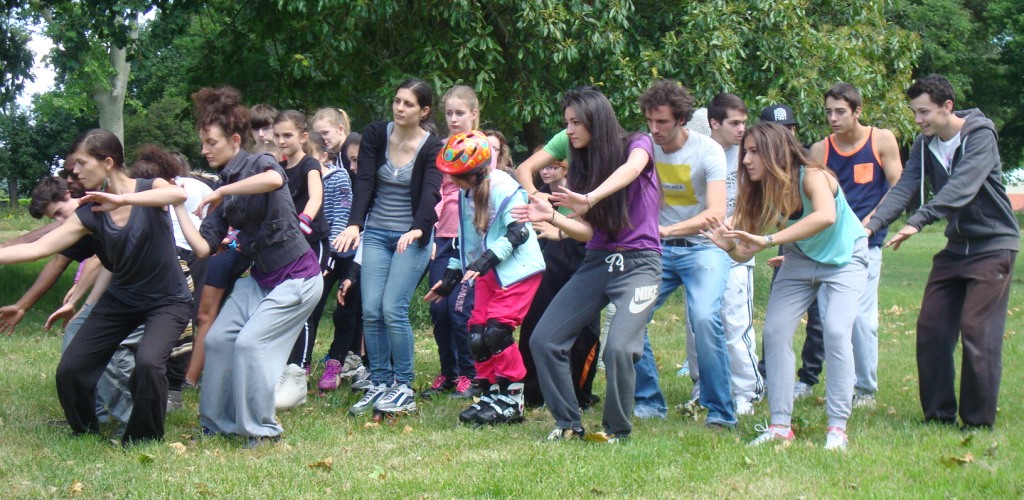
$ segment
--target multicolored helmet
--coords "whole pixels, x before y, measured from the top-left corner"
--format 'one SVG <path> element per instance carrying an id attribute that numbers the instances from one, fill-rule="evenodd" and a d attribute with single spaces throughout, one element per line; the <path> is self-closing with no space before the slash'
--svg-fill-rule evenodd
<path id="1" fill-rule="evenodd" d="M 465 174 L 480 167 L 489 165 L 491 157 L 491 149 L 487 137 L 481 132 L 476 129 L 466 133 L 460 133 L 451 137 L 439 153 L 436 162 L 437 168 L 444 173 L 451 175 Z"/>

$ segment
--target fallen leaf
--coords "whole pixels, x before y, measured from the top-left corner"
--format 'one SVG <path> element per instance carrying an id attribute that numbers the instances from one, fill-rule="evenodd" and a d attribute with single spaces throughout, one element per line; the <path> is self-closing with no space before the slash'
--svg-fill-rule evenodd
<path id="1" fill-rule="evenodd" d="M 85 488 L 84 484 L 77 480 L 74 480 L 68 488 L 69 494 L 73 495 L 77 495 L 83 493 Z"/>
<path id="2" fill-rule="evenodd" d="M 333 469 L 333 457 L 328 457 L 312 464 L 307 464 L 307 467 L 314 469 L 318 469 L 322 470 L 326 472 L 331 472 Z"/>
<path id="3" fill-rule="evenodd" d="M 410 434 L 413 432 L 413 428 L 411 426 L 407 425 L 403 428 L 403 434 Z"/>
<path id="4" fill-rule="evenodd" d="M 749 467 L 754 465 L 754 461 L 746 455 L 743 456 L 743 461 L 745 466 Z"/>
<path id="5" fill-rule="evenodd" d="M 147 453 L 141 453 L 138 457 L 139 463 L 146 464 L 154 462 L 156 457 L 154 455 Z"/>
<path id="6" fill-rule="evenodd" d="M 386 479 L 386 474 L 382 467 L 376 465 L 373 470 L 367 477 L 371 479 L 377 479 L 382 480 Z"/>
<path id="7" fill-rule="evenodd" d="M 964 465 L 969 464 L 974 462 L 974 455 L 968 452 L 963 457 L 951 456 L 943 457 L 942 461 L 945 465 L 950 466 Z"/>
<path id="8" fill-rule="evenodd" d="M 183 444 L 179 442 L 175 442 L 168 445 L 177 455 L 182 455 L 187 452 L 187 447 Z"/>
<path id="9" fill-rule="evenodd" d="M 364 428 L 370 429 L 371 428 L 376 428 L 380 426 L 380 422 L 367 421 L 369 422 L 364 423 Z"/>
<path id="10" fill-rule="evenodd" d="M 961 442 L 961 446 L 965 447 L 969 446 L 974 439 L 975 435 L 973 434 L 968 434 L 967 436 L 963 438 Z"/>

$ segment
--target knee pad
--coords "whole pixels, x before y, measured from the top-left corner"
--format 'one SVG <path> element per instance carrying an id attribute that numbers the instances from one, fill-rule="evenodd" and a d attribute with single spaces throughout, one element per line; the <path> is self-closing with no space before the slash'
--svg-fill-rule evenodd
<path id="1" fill-rule="evenodd" d="M 514 344 L 515 340 L 513 335 L 514 327 L 501 323 L 495 320 L 489 320 L 485 331 L 484 336 L 487 346 L 493 354 L 500 354 L 505 349 Z"/>
<path id="2" fill-rule="evenodd" d="M 475 362 L 481 363 L 490 359 L 492 353 L 485 339 L 485 325 L 472 325 L 469 329 L 469 348 Z"/>

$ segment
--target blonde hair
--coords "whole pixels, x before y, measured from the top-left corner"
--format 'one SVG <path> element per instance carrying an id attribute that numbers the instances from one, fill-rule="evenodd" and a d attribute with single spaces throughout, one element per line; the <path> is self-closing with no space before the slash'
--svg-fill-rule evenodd
<path id="1" fill-rule="evenodd" d="M 326 121 L 331 125 L 336 127 L 341 126 L 347 135 L 352 132 L 348 115 L 342 108 L 321 108 L 314 114 L 311 125 L 323 120 Z"/>
<path id="2" fill-rule="evenodd" d="M 753 138 L 756 152 L 764 166 L 764 172 L 760 181 L 752 181 L 746 168 L 740 168 L 735 219 L 736 228 L 753 233 L 759 233 L 770 228 L 782 228 L 786 218 L 807 207 L 803 207 L 800 195 L 800 170 L 802 166 L 808 169 L 820 169 L 834 176 L 826 167 L 808 157 L 803 147 L 797 143 L 793 134 L 784 126 L 771 122 L 761 122 L 745 130 L 738 162 L 742 166 L 746 153 L 747 138 Z"/>
<path id="3" fill-rule="evenodd" d="M 479 128 L 480 116 L 479 118 L 479 100 L 474 90 L 466 85 L 456 85 L 447 91 L 442 98 L 442 103 L 446 106 L 449 99 L 453 98 L 462 100 L 469 106 L 470 110 L 478 111 L 478 115 L 474 123 L 471 123 L 470 130 L 475 130 Z"/>

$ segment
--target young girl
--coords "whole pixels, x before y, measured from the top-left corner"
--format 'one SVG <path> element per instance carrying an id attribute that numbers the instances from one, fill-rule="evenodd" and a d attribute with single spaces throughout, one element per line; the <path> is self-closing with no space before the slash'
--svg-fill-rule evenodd
<path id="1" fill-rule="evenodd" d="M 512 162 L 510 151 L 506 138 L 500 131 L 493 129 L 488 129 L 483 132 L 487 137 L 492 150 L 494 153 L 492 157 L 492 169 L 502 170 L 510 175 L 515 175 L 515 168 Z"/>
<path id="2" fill-rule="evenodd" d="M 430 387 L 421 393 L 421 397 L 428 398 L 443 392 L 452 392 L 452 397 L 469 398 L 479 395 L 483 387 L 491 386 L 485 381 L 473 382 L 476 377 L 476 372 L 470 352 L 467 325 L 473 306 L 473 294 L 469 285 L 464 286 L 459 282 L 448 296 L 439 298 L 431 303 L 430 308 L 434 338 L 437 345 L 441 371 Z M 449 175 L 445 175 L 441 187 L 441 200 L 435 209 L 438 215 L 438 221 L 435 225 L 435 252 L 429 267 L 428 283 L 434 283 L 441 279 L 452 257 L 458 257 L 457 240 L 459 229 L 459 188 Z M 475 92 L 467 86 L 459 85 L 449 90 L 443 98 L 446 120 L 450 136 L 475 130 L 479 123 L 479 104 Z"/>
<path id="3" fill-rule="evenodd" d="M 604 354 L 607 378 L 607 387 L 603 419 L 604 431 L 610 443 L 626 439 L 632 431 L 631 420 L 635 383 L 634 360 L 639 359 L 643 345 L 643 333 L 656 297 L 661 277 L 661 250 L 658 231 L 658 212 L 661 201 L 653 161 L 653 145 L 649 137 L 640 133 L 628 134 L 621 128 L 607 98 L 597 90 L 587 88 L 570 92 L 561 100 L 570 147 L 569 185 L 580 193 L 564 189 L 550 198 L 574 211 L 574 219 L 558 213 L 547 200 L 532 194 L 529 205 L 517 207 L 512 211 L 519 220 L 537 222 L 546 221 L 574 240 L 588 241 L 586 255 L 578 270 L 554 298 L 542 317 L 530 341 L 545 401 L 556 421 L 548 440 L 581 438 L 584 433 L 567 355 L 583 325 L 593 320 L 610 301 L 619 311 L 612 321 Z"/>
<path id="4" fill-rule="evenodd" d="M 457 134 L 451 137 L 438 158 L 438 166 L 461 189 L 459 199 L 459 258 L 452 257 L 442 279 L 435 283 L 425 300 L 438 300 L 450 294 L 458 283 L 475 280 L 473 313 L 469 321 L 469 347 L 474 358 L 477 377 L 488 389 L 477 403 L 471 405 L 459 415 L 460 421 L 485 424 L 521 422 L 523 413 L 523 378 L 527 372 L 513 334 L 526 314 L 542 278 L 544 262 L 533 228 L 512 218 L 512 208 L 527 201 L 526 194 L 513 178 L 500 170 L 490 171 L 490 148 L 485 135 L 475 130 L 465 134 Z"/>
<path id="5" fill-rule="evenodd" d="M 322 291 L 323 282 L 317 257 L 303 237 L 295 207 L 286 188 L 288 176 L 270 155 L 252 155 L 242 149 L 242 142 L 247 133 L 247 111 L 238 92 L 231 88 L 204 88 L 193 94 L 198 128 L 204 156 L 220 176 L 219 186 L 202 203 L 211 207 L 199 231 L 192 224 L 181 204 L 175 206 L 183 232 L 197 256 L 205 257 L 219 250 L 230 226 L 239 230 L 239 250 L 254 261 L 251 276 L 239 280 L 213 325 L 205 341 L 208 361 L 200 397 L 200 421 L 206 433 L 248 436 L 250 445 L 277 438 L 284 430 L 275 418 L 274 388 L 282 373 L 290 350 Z"/>
<path id="6" fill-rule="evenodd" d="M 32 244 L 18 245 L 0 250 L 0 264 L 34 261 L 67 248 L 91 233 L 97 242 L 97 254 L 110 273 L 109 285 L 61 356 L 56 375 L 57 393 L 68 423 L 75 434 L 98 433 L 99 427 L 94 404 L 97 381 L 118 345 L 138 326 L 145 325 L 145 332 L 135 351 L 135 367 L 127 383 L 134 403 L 122 439 L 122 443 L 162 439 L 168 394 L 166 362 L 190 318 L 192 309 L 191 295 L 178 262 L 167 205 L 184 203 L 186 196 L 185 190 L 161 179 L 131 179 L 124 170 L 122 144 L 110 131 L 95 129 L 81 134 L 71 146 L 75 173 L 89 192 L 81 200 L 82 204 L 62 225 Z"/>
<path id="7" fill-rule="evenodd" d="M 315 253 L 322 272 L 325 273 L 334 265 L 327 240 L 329 230 L 323 212 L 323 183 L 320 163 L 312 156 L 307 153 L 311 152 L 305 115 L 295 110 L 287 110 L 280 113 L 274 121 L 274 137 L 286 159 L 281 165 L 287 176 L 289 191 L 296 210 L 300 228 L 307 242 Z M 307 388 L 306 377 L 309 371 L 320 315 L 311 314 L 301 329 L 275 393 L 276 408 L 283 410 L 303 404 L 306 400 Z"/>
<path id="8" fill-rule="evenodd" d="M 371 373 L 372 385 L 361 399 L 350 408 L 350 414 L 360 415 L 370 410 L 391 413 L 415 411 L 416 406 L 412 383 L 414 379 L 413 363 L 414 341 L 408 314 L 410 300 L 429 260 L 441 180 L 435 161 L 442 142 L 422 128 L 429 121 L 433 98 L 432 88 L 423 80 L 411 79 L 400 84 L 392 104 L 393 122 L 374 122 L 364 129 L 359 154 L 359 165 L 349 226 L 339 235 L 337 250 L 344 252 L 359 245 L 362 237 L 363 248 L 360 279 L 363 293 L 364 335 Z"/>
<path id="9" fill-rule="evenodd" d="M 825 449 L 846 450 L 848 443 L 845 427 L 851 411 L 854 381 L 851 334 L 857 310 L 848 306 L 856 303 L 865 288 L 867 276 L 866 235 L 859 220 L 847 203 L 834 173 L 805 156 L 804 150 L 784 126 L 763 122 L 746 129 L 739 158 L 741 165 L 734 230 L 715 218 L 705 222 L 705 234 L 737 262 L 745 262 L 760 250 L 779 244 L 785 245 L 786 258 L 780 268 L 769 297 L 764 325 L 764 340 L 771 425 L 749 445 L 758 445 L 773 441 L 789 441 L 795 438 L 790 428 L 794 394 L 795 370 L 792 337 L 803 313 L 821 290 L 827 300 L 823 301 L 824 339 L 829 375 L 826 380 L 826 410 L 828 421 Z M 779 230 L 773 234 L 757 234 L 772 229 Z"/>

